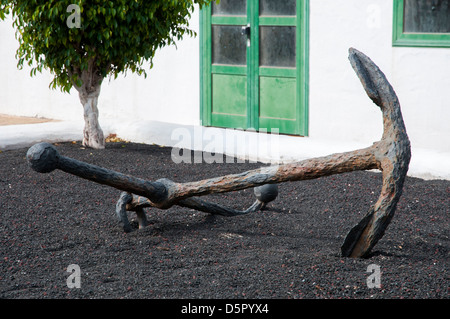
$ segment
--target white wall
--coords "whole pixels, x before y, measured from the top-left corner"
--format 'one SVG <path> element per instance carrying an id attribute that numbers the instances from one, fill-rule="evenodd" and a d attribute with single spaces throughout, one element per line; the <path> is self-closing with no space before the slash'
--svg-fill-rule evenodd
<path id="1" fill-rule="evenodd" d="M 310 0 L 310 138 L 344 140 L 351 140 L 359 142 L 370 143 L 379 139 L 382 132 L 381 113 L 366 95 L 347 58 L 349 47 L 354 47 L 368 55 L 379 66 L 393 86 L 399 98 L 407 129 L 413 148 L 427 148 L 450 152 L 450 49 L 392 47 L 392 25 L 393 5 L 391 0 Z"/>
<path id="2" fill-rule="evenodd" d="M 147 67 L 147 78 L 130 73 L 123 75 L 114 80 L 105 79 L 102 85 L 102 90 L 99 101 L 100 120 L 113 118 L 123 120 L 133 119 L 153 120 L 195 125 L 200 123 L 199 96 L 199 39 L 186 36 L 184 40 L 177 43 L 177 47 L 173 46 L 164 48 L 157 52 L 154 59 L 154 66 L 150 71 Z M 15 52 L 18 46 L 11 24 L 11 20 L 0 21 L 0 113 L 15 115 L 43 117 L 64 120 L 82 119 L 83 115 L 77 92 L 74 88 L 69 94 L 47 88 L 53 77 L 46 71 L 33 77 L 29 76 L 31 68 L 26 65 L 22 70 L 18 70 Z M 199 13 L 198 6 L 192 15 L 190 28 L 198 32 L 199 28 Z"/>
<path id="3" fill-rule="evenodd" d="M 102 89 L 99 107 L 102 111 L 102 116 L 109 118 L 152 120 L 192 125 L 200 124 L 200 87 L 199 42 L 198 34 L 196 38 L 186 37 L 175 46 L 163 48 L 155 54 L 153 68 L 147 72 L 147 78 L 129 73 L 127 76 L 121 76 L 114 80 L 109 81 L 106 79 Z M 199 33 L 199 11 L 197 6 L 192 15 L 189 27 Z"/>
<path id="4" fill-rule="evenodd" d="M 433 49 L 413 48 L 394 48 L 392 56 L 392 63 L 393 83 L 400 100 L 405 121 L 407 126 L 407 130 L 413 146 L 450 152 L 450 49 L 437 48 Z"/>
<path id="5" fill-rule="evenodd" d="M 354 47 L 371 57 L 385 73 L 399 96 L 406 125 L 413 147 L 413 158 L 415 148 L 431 149 L 440 152 L 450 152 L 450 49 L 426 48 L 392 48 L 392 23 L 393 5 L 391 0 L 310 0 L 310 90 L 309 118 L 310 140 L 369 144 L 380 139 L 382 131 L 381 113 L 366 95 L 348 60 L 348 47 Z M 116 119 L 120 121 L 150 120 L 197 126 L 200 122 L 199 67 L 199 38 L 187 38 L 174 47 L 168 47 L 157 52 L 154 61 L 154 68 L 149 71 L 146 79 L 130 73 L 115 80 L 105 80 L 99 102 L 100 119 Z M 52 76 L 46 73 L 30 78 L 28 66 L 21 71 L 16 68 L 15 52 L 17 45 L 10 21 L 0 22 L 0 113 L 45 117 L 67 120 L 82 119 L 82 110 L 75 90 L 67 94 L 47 88 Z M 199 33 L 199 15 L 197 7 L 192 17 L 190 27 Z"/>
<path id="6" fill-rule="evenodd" d="M 34 77 L 30 77 L 30 72 L 31 68 L 25 65 L 22 70 L 17 70 L 17 62 L 15 55 L 18 43 L 15 37 L 15 32 L 13 28 L 11 18 L 0 22 L 0 113 L 15 115 L 26 116 L 46 117 L 57 119 L 69 119 L 83 116 L 81 105 L 76 94 L 69 95 L 61 93 L 59 90 L 52 90 L 48 88 L 52 78 L 47 72 L 45 72 Z"/>

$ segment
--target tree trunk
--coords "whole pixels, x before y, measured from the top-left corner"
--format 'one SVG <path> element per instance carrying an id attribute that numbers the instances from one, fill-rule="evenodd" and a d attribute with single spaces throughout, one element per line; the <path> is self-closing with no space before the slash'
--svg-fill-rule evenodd
<path id="1" fill-rule="evenodd" d="M 83 106 L 85 125 L 83 132 L 83 145 L 97 149 L 105 149 L 105 140 L 103 132 L 99 124 L 98 118 L 99 114 L 97 105 L 100 92 L 101 84 L 99 84 L 93 92 L 88 93 L 83 90 L 79 91 L 79 97 L 81 102 Z"/>
<path id="2" fill-rule="evenodd" d="M 103 79 L 96 66 L 95 59 L 91 59 L 88 63 L 88 69 L 82 70 L 79 68 L 75 68 L 69 71 L 69 75 L 74 86 L 79 93 L 80 101 L 83 107 L 85 125 L 83 133 L 83 145 L 89 147 L 96 149 L 105 149 L 105 140 L 104 135 L 98 120 L 99 113 L 97 105 Z M 79 87 L 75 78 L 79 78 L 81 80 L 81 84 Z"/>

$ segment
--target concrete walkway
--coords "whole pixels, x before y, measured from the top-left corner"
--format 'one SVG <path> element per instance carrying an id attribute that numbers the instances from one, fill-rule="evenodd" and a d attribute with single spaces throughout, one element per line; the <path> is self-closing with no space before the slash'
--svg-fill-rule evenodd
<path id="1" fill-rule="evenodd" d="M 249 160 L 275 164 L 294 161 L 364 148 L 371 145 L 352 142 L 333 141 L 274 134 L 259 134 L 255 132 L 158 122 L 154 121 L 124 121 L 101 119 L 101 125 L 105 135 L 114 134 L 123 139 L 132 142 L 150 144 L 210 152 L 211 154 L 220 153 Z M 0 163 L 1 161 L 1 151 L 6 151 L 11 149 L 26 148 L 36 143 L 45 141 L 50 143 L 81 140 L 84 123 L 80 121 L 55 121 L 44 119 L 9 117 L 0 117 Z M 428 179 L 445 179 L 450 180 L 450 152 L 438 152 L 433 150 L 419 149 L 413 146 L 412 155 L 408 175 Z M 181 155 L 177 150 L 172 154 L 180 160 L 195 162 L 200 160 L 187 152 Z M 210 156 L 209 160 L 214 160 L 214 156 Z"/>

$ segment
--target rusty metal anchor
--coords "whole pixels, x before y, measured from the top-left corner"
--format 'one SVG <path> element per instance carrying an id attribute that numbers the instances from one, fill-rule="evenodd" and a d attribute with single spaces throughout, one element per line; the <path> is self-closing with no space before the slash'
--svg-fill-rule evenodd
<path id="1" fill-rule="evenodd" d="M 240 173 L 193 182 L 177 183 L 167 179 L 161 179 L 152 182 L 123 174 L 62 156 L 57 151 L 55 147 L 47 143 L 40 143 L 33 146 L 27 151 L 27 158 L 32 168 L 38 172 L 47 173 L 57 169 L 99 183 L 111 186 L 123 191 L 116 205 L 116 213 L 126 232 L 131 230 L 126 211 L 136 211 L 138 219 L 139 227 L 145 227 L 147 223 L 143 208 L 148 207 L 167 209 L 174 205 L 191 208 L 208 213 L 229 216 L 238 216 L 260 210 L 269 202 L 275 199 L 278 193 L 277 183 L 312 179 L 347 172 L 361 170 L 378 169 L 382 171 L 383 185 L 379 199 L 370 209 L 366 215 L 347 235 L 341 248 L 341 255 L 347 257 L 366 257 L 384 234 L 394 214 L 401 194 L 411 155 L 410 144 L 403 120 L 398 99 L 392 87 L 381 70 L 367 56 L 355 49 L 349 48 L 349 60 L 369 97 L 382 111 L 384 128 L 382 139 L 371 146 L 363 149 L 310 159 L 298 162 L 261 168 Z M 202 200 L 199 196 L 215 193 L 230 192 L 255 187 L 256 202 L 247 209 L 240 211 L 221 205 Z"/>

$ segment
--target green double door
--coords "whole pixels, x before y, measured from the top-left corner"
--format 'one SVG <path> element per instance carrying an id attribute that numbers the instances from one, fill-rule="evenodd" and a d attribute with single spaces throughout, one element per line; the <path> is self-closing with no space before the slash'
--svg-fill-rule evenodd
<path id="1" fill-rule="evenodd" d="M 203 125 L 210 126 L 245 129 L 300 135 L 308 135 L 308 101 L 307 94 L 308 74 L 307 70 L 308 50 L 308 0 L 220 0 L 219 4 L 213 3 L 208 7 L 202 9 L 201 16 L 201 113 Z"/>

